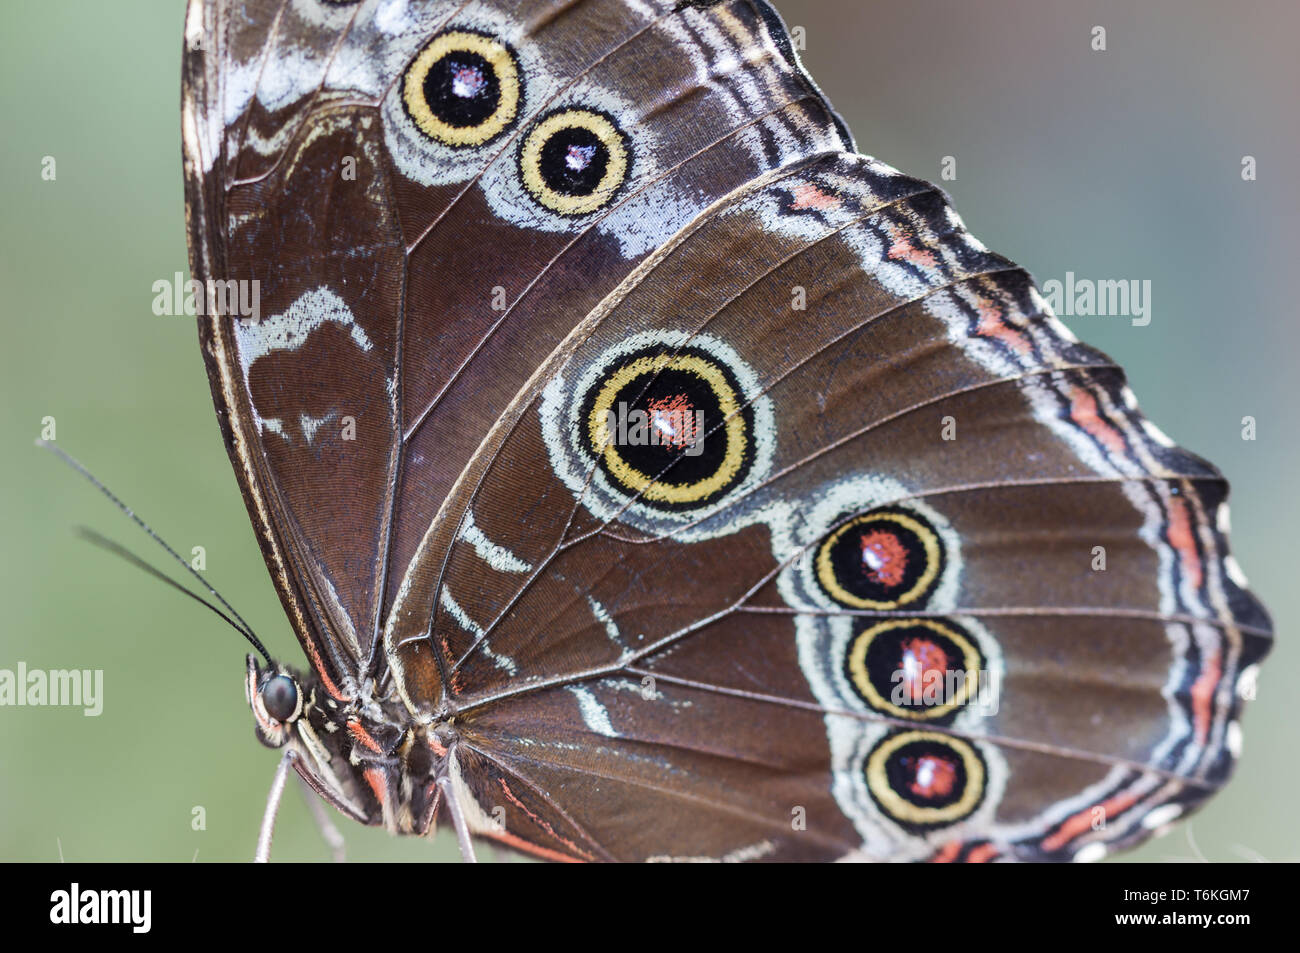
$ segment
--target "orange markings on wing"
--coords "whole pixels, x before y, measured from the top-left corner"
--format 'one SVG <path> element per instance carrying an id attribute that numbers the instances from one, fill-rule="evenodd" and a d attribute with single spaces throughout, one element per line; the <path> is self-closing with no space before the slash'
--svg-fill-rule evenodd
<path id="1" fill-rule="evenodd" d="M 982 336 L 996 339 L 1021 354 L 1029 354 L 1033 351 L 1031 344 L 1019 330 L 1006 322 L 1004 312 L 996 303 L 984 298 L 979 298 L 979 322 L 975 332 Z"/>
<path id="2" fill-rule="evenodd" d="M 581 849 L 570 840 L 558 834 L 549 823 L 531 811 L 511 792 L 505 779 L 499 778 L 500 783 L 507 798 L 539 826 L 557 840 L 571 848 L 577 854 L 589 860 L 594 859 L 590 853 Z"/>
<path id="3" fill-rule="evenodd" d="M 796 211 L 811 210 L 826 210 L 838 207 L 841 203 L 839 198 L 823 191 L 813 184 L 807 183 L 798 184 L 793 190 L 794 200 L 791 205 L 791 209 Z"/>
<path id="4" fill-rule="evenodd" d="M 1075 838 L 1091 830 L 1095 811 L 1100 807 L 1103 820 L 1113 816 L 1117 816 L 1132 807 L 1138 801 L 1138 795 L 1131 793 L 1124 793 L 1115 796 L 1097 805 L 1085 809 L 1068 818 L 1056 832 L 1043 840 L 1041 846 L 1045 851 L 1053 852 L 1062 848 Z"/>
<path id="5" fill-rule="evenodd" d="M 1207 658 L 1200 673 L 1190 689 L 1194 720 L 1195 734 L 1198 745 L 1204 746 L 1208 740 L 1211 722 L 1213 697 L 1222 676 L 1222 663 L 1221 652 L 1216 649 Z"/>
<path id="6" fill-rule="evenodd" d="M 960 853 L 963 845 L 961 841 L 951 841 L 945 845 L 928 860 L 932 863 L 953 863 Z"/>
<path id="7" fill-rule="evenodd" d="M 460 694 L 463 689 L 463 682 L 460 668 L 454 668 L 451 673 L 450 680 L 450 694 L 455 695 Z M 450 645 L 446 637 L 440 639 L 445 658 L 454 658 Z"/>
<path id="8" fill-rule="evenodd" d="M 966 863 L 987 863 L 998 857 L 998 850 L 992 843 L 985 843 L 972 848 L 966 859 Z"/>
<path id="9" fill-rule="evenodd" d="M 903 655 L 896 668 L 904 674 L 894 677 L 901 681 L 906 691 L 906 700 L 913 704 L 919 704 L 924 701 L 925 689 L 937 679 L 945 678 L 950 670 L 947 654 L 933 641 L 916 638 L 903 643 Z"/>
<path id="10" fill-rule="evenodd" d="M 1182 498 L 1170 498 L 1169 503 L 1169 525 L 1166 533 L 1167 539 L 1179 554 L 1183 571 L 1188 577 L 1193 586 L 1199 588 L 1202 582 L 1203 576 L 1201 561 L 1198 552 L 1187 503 Z"/>
<path id="11" fill-rule="evenodd" d="M 927 755 L 919 759 L 914 779 L 909 786 L 912 792 L 918 796 L 926 798 L 946 797 L 951 794 L 957 780 L 957 766 L 946 758 Z M 926 780 L 921 780 L 923 774 Z"/>
<path id="12" fill-rule="evenodd" d="M 651 400 L 648 405 L 649 415 L 662 439 L 666 439 L 669 445 L 678 448 L 685 448 L 695 445 L 697 438 L 697 417 L 686 393 Z"/>
<path id="13" fill-rule="evenodd" d="M 1125 451 L 1125 443 L 1122 436 L 1099 412 L 1096 398 L 1087 390 L 1078 386 L 1071 388 L 1071 401 L 1070 416 L 1073 421 L 1112 452 L 1121 453 Z"/>
<path id="14" fill-rule="evenodd" d="M 543 859 L 567 863 L 584 863 L 581 859 L 547 848 L 536 845 L 508 832 L 490 832 L 484 832 L 484 835 L 507 845 L 534 855 Z"/>
<path id="15" fill-rule="evenodd" d="M 905 261 L 912 264 L 932 269 L 936 267 L 937 261 L 934 254 L 928 249 L 917 247 L 913 242 L 911 237 L 900 229 L 891 225 L 888 229 L 890 236 L 891 244 L 887 254 L 890 259 Z"/>
<path id="16" fill-rule="evenodd" d="M 351 700 L 341 692 L 329 677 L 320 655 L 312 639 L 308 637 L 303 643 L 311 662 L 312 667 L 320 679 L 327 692 L 337 701 L 343 702 Z"/>

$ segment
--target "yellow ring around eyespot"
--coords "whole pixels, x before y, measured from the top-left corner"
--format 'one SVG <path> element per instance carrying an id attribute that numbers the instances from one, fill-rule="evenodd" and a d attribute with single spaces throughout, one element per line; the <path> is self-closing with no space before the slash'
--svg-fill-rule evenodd
<path id="1" fill-rule="evenodd" d="M 825 589 L 835 600 L 854 608 L 886 610 L 899 608 L 915 600 L 924 594 L 936 577 L 940 569 L 940 548 L 938 538 L 928 527 L 905 514 L 887 511 L 857 517 L 835 531 L 819 548 L 815 566 L 817 577 Z M 846 590 L 836 578 L 830 556 L 833 547 L 845 534 L 860 526 L 877 522 L 894 522 L 913 532 L 922 541 L 926 556 L 926 565 L 921 575 L 913 586 L 894 600 L 881 601 L 859 597 Z"/>
<path id="2" fill-rule="evenodd" d="M 849 652 L 848 667 L 854 685 L 873 708 L 899 717 L 917 720 L 927 720 L 941 717 L 967 701 L 977 686 L 980 657 L 978 650 L 964 635 L 936 620 L 926 619 L 898 619 L 881 622 L 863 631 L 854 638 Z M 866 665 L 866 657 L 872 642 L 883 633 L 893 630 L 916 627 L 926 628 L 955 643 L 962 652 L 965 676 L 959 689 L 951 700 L 945 704 L 920 708 L 908 708 L 895 705 L 879 693 L 869 677 Z"/>
<path id="3" fill-rule="evenodd" d="M 536 125 L 525 140 L 520 154 L 521 173 L 525 187 L 535 200 L 548 209 L 564 215 L 580 215 L 594 212 L 608 203 L 626 178 L 628 167 L 628 153 L 624 136 L 608 118 L 598 113 L 582 109 L 569 109 L 549 116 Z M 541 173 L 541 155 L 546 142 L 556 133 L 567 128 L 580 128 L 591 132 L 606 147 L 608 158 L 605 174 L 591 194 L 583 196 L 565 194 L 548 187 Z"/>
<path id="4" fill-rule="evenodd" d="M 448 145 L 462 147 L 482 145 L 501 133 L 514 119 L 518 111 L 520 99 L 519 71 L 513 55 L 503 44 L 480 34 L 456 31 L 438 35 L 425 47 L 407 69 L 403 86 L 403 100 L 407 110 L 419 129 L 430 138 Z M 487 119 L 475 126 L 459 127 L 446 123 L 433 113 L 424 97 L 423 83 L 431 68 L 447 55 L 456 52 L 474 53 L 482 57 L 495 71 L 500 96 L 497 108 Z"/>
<path id="5" fill-rule="evenodd" d="M 598 453 L 603 446 L 603 456 L 610 473 L 626 488 L 654 502 L 686 504 L 702 500 L 726 487 L 741 469 L 747 442 L 745 423 L 737 396 L 718 366 L 696 355 L 665 355 L 638 358 L 623 366 L 602 385 L 588 418 L 588 434 L 592 446 Z M 725 421 L 726 453 L 718 469 L 709 477 L 691 484 L 677 485 L 656 482 L 655 477 L 637 470 L 625 460 L 612 440 L 607 426 L 608 414 L 621 390 L 638 377 L 664 370 L 685 371 L 702 379 L 711 387 Z"/>
<path id="6" fill-rule="evenodd" d="M 887 739 L 868 756 L 866 778 L 872 792 L 887 812 L 897 820 L 918 825 L 931 825 L 955 823 L 970 814 L 978 805 L 982 797 L 985 782 L 983 762 L 970 745 L 963 741 L 941 733 L 920 731 L 907 731 Z M 885 767 L 889 757 L 900 748 L 911 743 L 927 741 L 940 744 L 955 752 L 962 760 L 966 776 L 966 785 L 958 801 L 943 807 L 926 807 L 914 804 L 896 793 L 889 784 Z"/>

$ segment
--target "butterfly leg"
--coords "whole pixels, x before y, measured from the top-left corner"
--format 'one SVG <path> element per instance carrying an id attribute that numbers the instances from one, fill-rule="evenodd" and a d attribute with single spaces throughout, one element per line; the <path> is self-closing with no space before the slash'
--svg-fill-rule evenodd
<path id="1" fill-rule="evenodd" d="M 330 819 L 320 798 L 316 796 L 314 789 L 299 775 L 300 789 L 317 825 L 322 838 L 330 848 L 334 863 L 345 863 L 345 844 L 343 836 Z"/>
<path id="2" fill-rule="evenodd" d="M 280 761 L 273 779 L 260 831 L 254 859 L 254 863 L 269 863 L 270 852 L 275 822 L 290 768 L 297 755 L 293 750 L 286 750 Z"/>
<path id="3" fill-rule="evenodd" d="M 441 793 L 445 797 L 456 833 L 463 861 L 469 863 L 476 863 L 477 859 L 466 820 L 454 789 L 450 775 L 444 774 L 437 782 Z"/>

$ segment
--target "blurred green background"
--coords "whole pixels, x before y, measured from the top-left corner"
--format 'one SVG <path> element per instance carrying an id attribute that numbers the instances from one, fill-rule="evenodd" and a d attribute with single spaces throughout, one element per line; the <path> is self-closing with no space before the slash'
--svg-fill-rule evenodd
<path id="1" fill-rule="evenodd" d="M 178 112 L 183 0 L 46 1 L 0 4 L 0 398 L 0 606 L 0 668 L 103 668 L 106 712 L 96 719 L 68 709 L 0 708 L 0 860 L 32 860 L 73 860 L 247 860 L 277 756 L 257 744 L 242 693 L 244 643 L 210 614 L 72 534 L 79 523 L 94 527 L 156 559 L 143 537 L 72 472 L 31 445 L 45 416 L 56 417 L 59 444 L 80 457 L 180 551 L 206 547 L 209 579 L 238 607 L 277 656 L 301 658 L 261 560 L 217 429 L 192 319 L 154 316 L 151 284 L 186 268 Z M 1298 525 L 1293 476 L 1300 468 L 1297 308 L 1291 282 L 1300 245 L 1298 4 L 1273 2 L 1018 0 L 876 2 L 785 0 L 777 6 L 806 36 L 805 62 L 855 131 L 861 149 L 915 175 L 938 180 L 943 156 L 956 157 L 957 179 L 943 182 L 975 235 L 1046 280 L 1065 276 L 1151 279 L 1154 320 L 1141 329 L 1120 318 L 1069 318 L 1072 329 L 1125 364 L 1146 411 L 1178 442 L 1216 462 L 1233 481 L 1235 554 L 1273 614 L 1280 635 L 1245 720 L 1246 749 L 1236 780 L 1194 819 L 1195 849 L 1182 828 L 1127 858 L 1299 859 L 1297 734 L 1284 680 L 1296 667 L 1300 589 L 1288 577 Z M 455 856 L 451 842 L 402 841 L 339 819 L 353 859 L 425 860 Z M 328 858 L 300 798 L 289 792 L 273 855 L 280 860 Z M 1242 156 L 1258 158 L 1258 182 L 1241 181 Z M 1107 51 L 1090 50 L 1092 26 L 1107 28 Z M 1240 439 L 1245 415 L 1258 419 L 1258 440 Z M 57 179 L 41 179 L 43 157 L 55 157 Z M 206 831 L 190 827 L 195 805 L 206 811 Z"/>

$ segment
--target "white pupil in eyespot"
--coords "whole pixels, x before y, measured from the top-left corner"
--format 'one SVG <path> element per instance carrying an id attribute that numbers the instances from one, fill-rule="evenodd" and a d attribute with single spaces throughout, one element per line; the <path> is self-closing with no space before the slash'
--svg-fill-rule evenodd
<path id="1" fill-rule="evenodd" d="M 921 758 L 917 769 L 914 788 L 928 789 L 935 783 L 939 767 L 934 758 Z"/>
<path id="2" fill-rule="evenodd" d="M 879 570 L 885 563 L 885 559 L 875 546 L 871 545 L 864 545 L 862 549 L 862 561 L 865 567 L 870 570 Z"/>
<path id="3" fill-rule="evenodd" d="M 480 69 L 476 67 L 452 63 L 452 93 L 461 98 L 472 98 L 481 94 L 487 85 L 487 81 Z"/>
<path id="4" fill-rule="evenodd" d="M 913 649 L 907 648 L 904 652 L 900 667 L 904 674 L 904 680 L 909 684 L 914 684 L 920 680 L 924 673 L 920 658 Z"/>
<path id="5" fill-rule="evenodd" d="M 569 169 L 575 172 L 580 172 L 584 170 L 591 164 L 596 152 L 596 146 L 591 145 L 583 146 L 573 145 L 568 148 L 566 159 L 566 164 Z"/>

